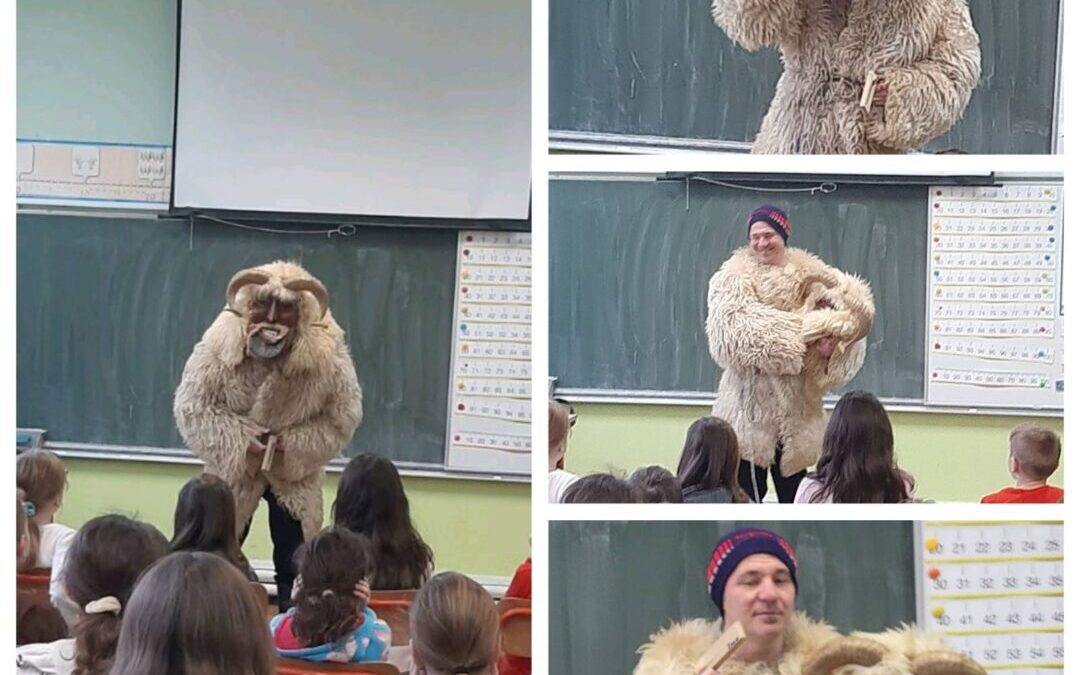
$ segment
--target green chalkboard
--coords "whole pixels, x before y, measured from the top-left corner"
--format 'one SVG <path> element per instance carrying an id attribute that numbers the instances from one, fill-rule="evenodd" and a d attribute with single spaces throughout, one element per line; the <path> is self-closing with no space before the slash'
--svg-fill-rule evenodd
<path id="1" fill-rule="evenodd" d="M 883 398 L 922 400 L 924 375 L 927 187 L 916 185 L 864 185 L 840 183 L 834 193 L 768 193 L 693 182 L 688 190 L 682 182 L 565 179 L 550 181 L 549 370 L 563 389 L 714 393 L 721 372 L 710 357 L 704 329 L 708 280 L 735 248 L 746 244 L 746 218 L 755 206 L 768 201 L 786 209 L 794 228 L 789 244 L 810 250 L 832 265 L 865 278 L 873 290 L 877 311 L 863 368 L 847 387 L 866 389 Z"/>
<path id="2" fill-rule="evenodd" d="M 552 521 L 549 525 L 549 671 L 569 675 L 623 675 L 632 671 L 638 660 L 637 648 L 649 641 L 649 635 L 673 622 L 691 618 L 718 618 L 718 611 L 709 598 L 705 578 L 706 565 L 717 540 L 734 526 L 761 525 L 782 534 L 793 546 L 798 560 L 798 591 L 796 606 L 812 617 L 825 620 L 841 630 L 877 631 L 916 620 L 913 537 L 911 522 L 785 521 L 781 522 L 679 521 L 651 522 Z"/>
<path id="3" fill-rule="evenodd" d="M 172 414 L 172 397 L 191 349 L 224 305 L 224 288 L 236 270 L 276 259 L 298 260 L 326 284 L 334 317 L 345 331 L 364 393 L 364 421 L 345 453 L 374 452 L 398 461 L 443 465 L 457 231 L 449 229 L 359 227 L 353 236 L 329 238 L 320 234 L 270 234 L 200 221 L 191 229 L 187 221 L 19 214 L 17 218 L 17 426 L 46 428 L 49 441 L 154 448 L 182 448 Z M 305 229 L 277 222 L 272 228 Z"/>
<path id="4" fill-rule="evenodd" d="M 711 21 L 710 0 L 549 0 L 549 126 L 553 132 L 610 133 L 634 144 L 649 136 L 690 142 L 705 140 L 751 142 L 769 105 L 781 70 L 777 49 L 766 49 L 752 54 L 731 42 Z M 972 153 L 1050 153 L 1054 134 L 1059 12 L 1059 0 L 970 0 L 971 15 L 982 44 L 982 76 L 963 118 L 951 132 L 928 145 L 927 150 L 957 148 Z"/>

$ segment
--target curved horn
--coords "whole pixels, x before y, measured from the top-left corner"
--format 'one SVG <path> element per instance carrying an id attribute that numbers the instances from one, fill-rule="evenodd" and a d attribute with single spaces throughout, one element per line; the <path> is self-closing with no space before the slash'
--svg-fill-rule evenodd
<path id="1" fill-rule="evenodd" d="M 229 282 L 226 293 L 227 299 L 227 305 L 233 312 L 238 312 L 235 303 L 236 296 L 241 289 L 248 285 L 261 285 L 266 283 L 270 278 L 268 274 L 251 269 L 246 269 L 236 273 Z"/>
<path id="2" fill-rule="evenodd" d="M 913 675 L 986 675 L 986 671 L 974 661 L 965 655 L 950 651 L 941 650 L 921 654 L 912 659 L 910 668 Z"/>
<path id="3" fill-rule="evenodd" d="M 842 637 L 828 643 L 804 666 L 802 671 L 804 675 L 826 675 L 839 667 L 846 665 L 856 665 L 867 667 L 877 665 L 887 653 L 887 649 L 879 643 L 866 638 L 852 637 Z"/>
<path id="4" fill-rule="evenodd" d="M 299 278 L 289 280 L 284 282 L 283 286 L 290 291 L 297 292 L 306 291 L 311 293 L 319 304 L 320 310 L 319 321 L 325 316 L 328 308 L 328 294 L 326 289 L 322 283 L 316 279 L 312 278 Z"/>

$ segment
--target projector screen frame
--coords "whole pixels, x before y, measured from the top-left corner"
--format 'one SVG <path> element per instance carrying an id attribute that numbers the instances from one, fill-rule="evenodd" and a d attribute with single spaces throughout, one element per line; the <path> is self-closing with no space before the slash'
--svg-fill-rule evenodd
<path id="1" fill-rule="evenodd" d="M 531 101 L 528 107 L 529 127 L 527 138 L 529 165 L 527 171 L 529 175 L 527 211 L 525 218 L 480 218 L 396 215 L 361 213 L 328 212 L 309 210 L 262 210 L 183 206 L 176 206 L 177 146 L 179 119 L 183 17 L 185 0 L 176 0 L 175 52 L 172 140 L 168 207 L 162 217 L 178 217 L 187 218 L 207 215 L 227 220 L 288 220 L 293 222 L 348 223 L 360 225 L 399 227 L 429 227 L 434 228 L 531 231 L 532 203 L 532 182 Z M 531 69 L 528 75 L 531 99 Z M 531 51 L 531 15 L 529 38 Z"/>

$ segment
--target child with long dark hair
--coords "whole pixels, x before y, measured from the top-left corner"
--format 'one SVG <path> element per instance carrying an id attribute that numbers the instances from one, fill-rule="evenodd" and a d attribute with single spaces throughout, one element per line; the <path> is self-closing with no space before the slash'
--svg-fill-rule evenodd
<path id="1" fill-rule="evenodd" d="M 17 650 L 16 666 L 18 675 L 34 675 L 50 673 L 81 675 L 104 675 L 110 671 L 123 616 L 137 579 L 142 572 L 168 552 L 168 542 L 162 534 L 151 526 L 120 515 L 104 515 L 90 520 L 79 529 L 69 549 L 65 568 L 64 583 L 68 596 L 79 608 L 79 618 L 73 629 L 74 637 L 49 643 L 26 645 Z"/>
<path id="2" fill-rule="evenodd" d="M 354 662 L 386 660 L 391 642 L 391 630 L 367 605 L 368 590 L 360 583 L 371 574 L 371 559 L 368 540 L 362 536 L 340 527 L 325 530 L 304 544 L 296 553 L 297 582 L 294 588 L 294 607 L 270 620 L 270 627 L 274 645 L 280 656 L 321 662 Z"/>
<path id="3" fill-rule="evenodd" d="M 737 474 L 739 462 L 739 441 L 731 425 L 718 417 L 702 417 L 691 424 L 687 431 L 683 449 L 676 472 L 682 488 L 683 501 L 687 503 L 743 503 L 749 501 L 738 484 Z"/>
<path id="4" fill-rule="evenodd" d="M 372 454 L 364 453 L 352 458 L 342 475 L 333 507 L 334 525 L 365 536 L 371 543 L 373 576 L 369 579 L 372 590 L 398 590 L 419 588 L 430 576 L 433 565 L 433 554 L 416 529 L 410 516 L 409 503 L 398 471 L 390 460 Z"/>
<path id="5" fill-rule="evenodd" d="M 843 394 L 833 411 L 825 431 L 822 454 L 813 473 L 807 476 L 799 486 L 795 499 L 795 503 L 896 503 L 913 501 L 915 487 L 913 477 L 897 466 L 894 454 L 892 426 L 884 407 L 873 394 L 863 391 L 854 391 Z"/>
<path id="6" fill-rule="evenodd" d="M 234 497 L 227 483 L 217 476 L 204 473 L 190 479 L 179 492 L 174 517 L 174 532 L 170 547 L 172 551 L 200 551 L 219 555 L 233 565 L 250 581 L 258 580 L 248 561 L 242 552 L 237 535 Z"/>
<path id="7" fill-rule="evenodd" d="M 270 675 L 274 673 L 274 655 L 263 612 L 243 575 L 225 559 L 213 553 L 184 551 L 170 554 L 151 567 L 138 582 L 128 603 L 119 637 L 112 671 L 113 675 L 161 675 L 173 673 L 195 674 Z"/>

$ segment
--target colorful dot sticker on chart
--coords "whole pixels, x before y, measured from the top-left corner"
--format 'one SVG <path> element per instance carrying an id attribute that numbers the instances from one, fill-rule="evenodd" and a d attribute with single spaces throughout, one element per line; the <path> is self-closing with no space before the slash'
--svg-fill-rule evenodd
<path id="1" fill-rule="evenodd" d="M 935 567 L 931 567 L 928 571 L 928 575 L 931 580 L 937 580 L 941 575 L 941 571 Z"/>
<path id="2" fill-rule="evenodd" d="M 939 543 L 937 539 L 933 537 L 927 539 L 924 543 L 926 549 L 931 552 L 935 551 L 938 547 Z"/>
<path id="3" fill-rule="evenodd" d="M 940 619 L 944 616 L 945 612 L 944 608 L 940 606 L 935 606 L 931 612 L 932 616 L 936 619 Z"/>

